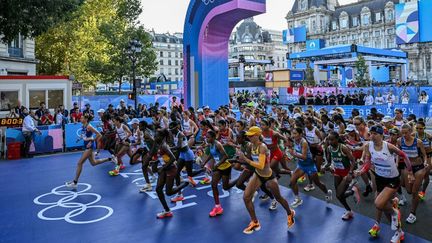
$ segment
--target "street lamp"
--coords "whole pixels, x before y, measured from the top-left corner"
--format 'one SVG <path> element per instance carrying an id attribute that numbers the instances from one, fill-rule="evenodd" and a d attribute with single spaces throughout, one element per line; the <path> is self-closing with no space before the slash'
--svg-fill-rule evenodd
<path id="1" fill-rule="evenodd" d="M 130 41 L 128 46 L 126 50 L 126 52 L 132 63 L 133 83 L 133 89 L 134 103 L 135 111 L 138 112 L 137 109 L 138 104 L 137 103 L 137 93 L 136 74 L 135 72 L 138 59 L 139 59 L 138 54 L 141 53 L 142 43 L 138 40 L 135 39 Z"/>

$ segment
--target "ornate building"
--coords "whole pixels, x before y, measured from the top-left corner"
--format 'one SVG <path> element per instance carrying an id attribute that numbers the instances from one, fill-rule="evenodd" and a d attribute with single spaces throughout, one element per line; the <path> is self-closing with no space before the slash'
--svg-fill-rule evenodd
<path id="1" fill-rule="evenodd" d="M 402 0 L 361 0 L 357 2 L 346 5 L 340 5 L 337 0 L 296 0 L 292 8 L 288 13 L 286 17 L 288 28 L 293 28 L 305 25 L 307 29 L 307 39 L 324 39 L 326 42 L 326 46 L 331 46 L 349 44 L 355 44 L 377 48 L 399 48 L 408 53 L 409 63 L 408 78 L 416 80 L 427 80 L 432 81 L 432 43 L 416 43 L 396 46 L 395 23 L 395 4 L 406 1 Z M 305 42 L 301 43 L 294 43 L 288 44 L 288 52 L 292 53 L 304 51 L 306 50 Z"/>
<path id="2" fill-rule="evenodd" d="M 286 68 L 286 56 L 287 48 L 282 41 L 282 32 L 280 31 L 262 29 L 261 27 L 254 22 L 253 18 L 247 18 L 235 30 L 231 35 L 229 47 L 229 58 L 239 58 L 242 54 L 245 59 L 262 60 L 268 60 L 272 59 L 274 62 L 273 68 L 278 69 L 282 69 Z"/>
<path id="3" fill-rule="evenodd" d="M 178 81 L 183 79 L 182 61 L 183 59 L 183 34 L 179 33 L 169 34 L 170 33 L 163 34 L 159 34 L 152 31 L 150 33 L 152 37 L 153 45 L 157 56 L 158 68 L 153 77 L 158 77 L 163 74 L 167 80 L 174 81 Z"/>
<path id="4" fill-rule="evenodd" d="M 33 39 L 25 39 L 19 34 L 14 40 L 8 43 L 4 43 L 0 41 L 0 75 L 36 75 L 36 67 L 37 61 L 35 58 L 35 43 Z"/>

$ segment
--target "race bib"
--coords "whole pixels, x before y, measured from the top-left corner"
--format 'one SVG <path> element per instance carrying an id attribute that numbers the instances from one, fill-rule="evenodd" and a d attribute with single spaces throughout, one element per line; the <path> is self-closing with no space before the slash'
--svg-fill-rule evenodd
<path id="1" fill-rule="evenodd" d="M 387 178 L 391 176 L 391 168 L 389 167 L 385 167 L 378 165 L 380 164 L 375 164 L 375 173 L 380 176 L 383 177 L 387 177 Z"/>
<path id="2" fill-rule="evenodd" d="M 272 138 L 264 137 L 264 140 L 263 140 L 265 144 L 270 145 L 272 144 Z"/>
<path id="3" fill-rule="evenodd" d="M 344 170 L 345 168 L 343 164 L 344 163 L 338 162 L 334 162 L 333 164 L 334 168 L 340 170 Z"/>

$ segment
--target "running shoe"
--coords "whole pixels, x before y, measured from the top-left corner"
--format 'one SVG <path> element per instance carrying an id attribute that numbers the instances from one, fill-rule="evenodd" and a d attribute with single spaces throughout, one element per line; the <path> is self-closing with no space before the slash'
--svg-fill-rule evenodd
<path id="1" fill-rule="evenodd" d="M 73 181 L 68 181 L 70 182 L 66 182 L 65 185 L 67 187 L 73 189 L 77 189 L 77 184 Z"/>
<path id="2" fill-rule="evenodd" d="M 259 221 L 255 222 L 251 221 L 249 225 L 243 230 L 243 233 L 247 234 L 251 234 L 255 231 L 259 231 L 261 229 Z"/>
<path id="3" fill-rule="evenodd" d="M 218 215 L 222 215 L 223 213 L 223 208 L 220 206 L 215 206 L 209 214 L 210 217 L 214 217 Z"/>
<path id="4" fill-rule="evenodd" d="M 294 208 L 296 208 L 301 205 L 302 205 L 303 201 L 303 200 L 297 197 L 296 197 L 292 204 L 290 206 Z"/>
<path id="5" fill-rule="evenodd" d="M 402 230 L 398 230 L 398 232 L 397 230 L 391 240 L 391 243 L 399 243 L 404 240 L 404 232 Z"/>
<path id="6" fill-rule="evenodd" d="M 192 177 L 188 176 L 188 180 L 192 187 L 196 187 L 197 183 L 195 181 Z"/>
<path id="7" fill-rule="evenodd" d="M 258 191 L 255 191 L 253 197 L 252 198 L 252 202 L 254 202 L 258 194 Z"/>
<path id="8" fill-rule="evenodd" d="M 144 193 L 145 192 L 152 191 L 152 185 L 151 184 L 147 184 L 139 190 L 140 192 Z"/>
<path id="9" fill-rule="evenodd" d="M 402 194 L 399 199 L 398 205 L 400 206 L 404 206 L 406 204 L 407 200 L 407 199 L 404 194 Z"/>
<path id="10" fill-rule="evenodd" d="M 306 180 L 306 176 L 305 175 L 301 176 L 300 179 L 299 177 L 297 181 L 298 183 L 302 183 Z"/>
<path id="11" fill-rule="evenodd" d="M 416 216 L 412 213 L 410 213 L 406 220 L 407 223 L 412 224 L 416 222 Z"/>
<path id="12" fill-rule="evenodd" d="M 184 198 L 182 194 L 178 194 L 174 197 L 170 199 L 172 200 L 169 200 L 173 203 L 180 202 L 178 201 L 183 201 L 184 199 Z"/>
<path id="13" fill-rule="evenodd" d="M 309 191 L 313 191 L 315 188 L 313 184 L 310 184 L 304 187 L 304 191 L 309 192 Z"/>
<path id="14" fill-rule="evenodd" d="M 287 222 L 288 228 L 291 228 L 295 223 L 295 210 L 291 209 L 289 210 L 291 210 L 291 214 L 287 216 Z"/>
<path id="15" fill-rule="evenodd" d="M 165 212 L 167 211 L 164 211 L 157 214 L 157 219 L 161 219 L 171 217 L 173 217 L 173 213 L 171 211 Z"/>
<path id="16" fill-rule="evenodd" d="M 109 175 L 114 176 L 120 175 L 119 174 L 120 170 L 120 166 L 118 165 L 117 165 L 114 170 L 109 171 Z"/>
<path id="17" fill-rule="evenodd" d="M 425 196 L 426 193 L 421 191 L 421 192 L 418 193 L 419 199 L 422 201 L 424 201 L 426 194 Z"/>
<path id="18" fill-rule="evenodd" d="M 329 203 L 331 202 L 333 193 L 332 190 L 329 189 L 327 192 L 327 196 L 325 198 L 326 202 Z"/>
<path id="19" fill-rule="evenodd" d="M 259 196 L 259 199 L 264 202 L 265 201 L 266 201 L 270 198 L 267 194 L 263 194 Z"/>
<path id="20" fill-rule="evenodd" d="M 205 177 L 204 179 L 200 181 L 200 184 L 210 184 L 211 180 L 209 178 Z"/>
<path id="21" fill-rule="evenodd" d="M 277 204 L 278 206 L 277 201 L 276 199 L 273 199 L 269 208 L 269 210 L 271 210 L 272 211 L 277 209 Z"/>
<path id="22" fill-rule="evenodd" d="M 376 222 L 373 227 L 369 230 L 369 234 L 373 237 L 375 238 L 379 236 L 378 235 L 380 231 L 380 227 Z"/>
<path id="23" fill-rule="evenodd" d="M 352 211 L 347 211 L 343 214 L 342 219 L 342 220 L 347 221 L 353 218 L 354 215 Z"/>
<path id="24" fill-rule="evenodd" d="M 357 185 L 355 185 L 352 187 L 352 191 L 354 192 L 353 196 L 355 197 L 353 197 L 356 204 L 359 204 L 361 199 L 359 189 Z"/>

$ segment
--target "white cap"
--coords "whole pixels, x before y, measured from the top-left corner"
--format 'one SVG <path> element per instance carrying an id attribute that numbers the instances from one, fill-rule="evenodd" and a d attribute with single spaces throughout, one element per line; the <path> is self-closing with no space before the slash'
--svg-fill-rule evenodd
<path id="1" fill-rule="evenodd" d="M 106 111 L 102 108 L 97 111 L 99 113 L 104 113 Z"/>
<path id="2" fill-rule="evenodd" d="M 124 99 L 121 99 L 120 102 L 125 102 Z"/>
<path id="3" fill-rule="evenodd" d="M 393 118 L 389 116 L 385 116 L 382 120 L 384 122 L 392 122 L 393 120 Z"/>
<path id="4" fill-rule="evenodd" d="M 204 109 L 200 108 L 196 111 L 199 112 L 203 112 L 203 110 Z"/>
<path id="5" fill-rule="evenodd" d="M 356 129 L 355 125 L 351 124 L 349 124 L 345 130 L 349 132 L 356 131 Z"/>
<path id="6" fill-rule="evenodd" d="M 138 120 L 140 119 L 134 118 L 127 124 L 133 125 L 131 124 L 139 124 L 140 121 Z"/>
<path id="7" fill-rule="evenodd" d="M 210 107 L 209 106 L 205 106 L 204 109 L 210 109 Z"/>
<path id="8" fill-rule="evenodd" d="M 301 114 L 300 113 L 296 113 L 293 115 L 293 119 L 296 119 L 301 117 Z"/>

